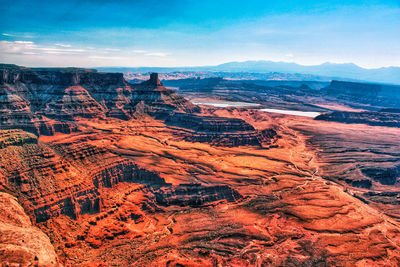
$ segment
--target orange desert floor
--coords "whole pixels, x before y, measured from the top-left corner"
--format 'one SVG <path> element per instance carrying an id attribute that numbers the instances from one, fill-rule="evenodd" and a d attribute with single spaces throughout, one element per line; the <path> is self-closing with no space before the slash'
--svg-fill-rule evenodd
<path id="1" fill-rule="evenodd" d="M 178 127 L 168 127 L 161 122 L 150 119 L 138 121 L 102 120 L 80 120 L 81 132 L 40 138 L 40 142 L 55 147 L 60 144 L 86 144 L 107 150 L 112 155 L 132 160 L 140 167 L 157 173 L 168 183 L 174 185 L 198 183 L 204 185 L 227 185 L 238 192 L 242 197 L 234 201 L 219 200 L 200 206 L 151 205 L 152 194 L 146 191 L 145 185 L 123 182 L 100 190 L 102 201 L 100 213 L 84 214 L 75 219 L 62 215 L 37 224 L 50 238 L 61 262 L 67 266 L 83 265 L 102 266 L 265 266 L 273 265 L 302 266 L 398 266 L 400 262 L 400 223 L 377 207 L 368 204 L 357 198 L 342 183 L 322 178 L 324 172 L 322 159 L 318 158 L 317 148 L 307 144 L 309 137 L 298 128 L 317 129 L 334 123 L 317 122 L 312 119 L 281 115 L 277 116 L 256 111 L 233 109 L 210 109 L 207 114 L 231 117 L 240 117 L 259 129 L 274 127 L 280 136 L 271 143 L 258 147 L 249 146 L 235 147 L 211 146 L 205 143 L 194 143 L 183 141 Z"/>

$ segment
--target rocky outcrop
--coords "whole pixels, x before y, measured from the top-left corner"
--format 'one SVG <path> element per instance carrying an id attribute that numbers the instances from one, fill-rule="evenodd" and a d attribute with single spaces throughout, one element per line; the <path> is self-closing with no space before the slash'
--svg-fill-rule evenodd
<path id="1" fill-rule="evenodd" d="M 31 197 L 30 200 L 31 201 L 36 223 L 44 222 L 52 218 L 55 218 L 61 215 L 66 215 L 73 219 L 78 219 L 83 214 L 100 212 L 101 206 L 101 198 L 98 189 L 92 186 L 83 185 L 81 186 L 75 186 L 64 189 L 60 189 L 51 194 L 39 198 Z"/>
<path id="2" fill-rule="evenodd" d="M 59 266 L 58 259 L 53 246 L 50 242 L 50 239 L 39 229 L 32 225 L 30 219 L 14 197 L 8 194 L 0 192 L 0 258 L 1 266 Z"/>
<path id="3" fill-rule="evenodd" d="M 0 129 L 20 128 L 38 135 L 52 135 L 57 132 L 70 133 L 78 130 L 76 121 L 82 118 L 100 118 L 113 117 L 125 120 L 133 118 L 139 119 L 148 116 L 163 120 L 168 124 L 181 127 L 184 140 L 195 142 L 206 142 L 214 145 L 231 146 L 241 146 L 246 145 L 261 146 L 264 141 L 268 139 L 263 133 L 255 130 L 253 126 L 240 119 L 211 116 L 201 116 L 197 114 L 201 109 L 169 89 L 165 88 L 158 78 L 156 73 L 151 74 L 150 79 L 139 84 L 128 84 L 121 75 L 112 73 L 99 73 L 93 70 L 75 69 L 33 69 L 17 67 L 13 68 L 3 68 L 1 73 L 2 79 L 0 85 Z"/>
<path id="4" fill-rule="evenodd" d="M 85 84 L 106 86 L 115 85 L 120 85 L 124 84 L 123 73 L 100 73 L 95 70 L 90 69 L 72 68 L 27 68 L 14 65 L 2 65 L 0 68 L 0 83 L 15 84 L 19 82 L 30 84 L 72 86 L 72 85 Z"/>
<path id="5" fill-rule="evenodd" d="M 361 177 L 357 179 L 351 178 L 344 179 L 344 180 L 346 183 L 355 187 L 362 188 L 370 189 L 371 188 L 373 184 L 371 180 L 369 178 L 365 178 Z"/>
<path id="6" fill-rule="evenodd" d="M 181 131 L 180 134 L 185 141 L 208 143 L 218 146 L 226 146 L 230 147 L 250 145 L 251 146 L 262 146 L 263 143 L 268 143 L 276 137 L 276 132 L 272 129 L 267 129 L 263 131 L 258 131 L 251 125 L 241 119 L 210 116 L 200 116 L 195 114 L 181 113 L 175 113 L 165 121 L 170 125 L 178 126 L 189 130 Z"/>
<path id="7" fill-rule="evenodd" d="M 240 200 L 242 197 L 237 191 L 226 185 L 206 186 L 199 184 L 181 184 L 183 185 L 176 186 L 164 187 L 158 190 L 153 192 L 156 198 L 157 205 L 165 206 L 169 206 L 173 205 L 180 206 L 186 206 L 197 207 L 208 203 L 217 201 L 221 200 L 225 200 L 229 202 L 234 202 Z"/>
<path id="8" fill-rule="evenodd" d="M 166 184 L 164 179 L 160 178 L 160 176 L 156 173 L 148 171 L 139 167 L 131 161 L 127 160 L 119 160 L 121 161 L 114 162 L 104 167 L 92 175 L 93 182 L 95 187 L 99 188 L 104 187 L 111 187 L 121 182 L 130 182 L 139 183 L 147 185 L 151 187 L 158 187 Z"/>
<path id="9" fill-rule="evenodd" d="M 25 144 L 37 144 L 38 141 L 36 136 L 32 134 L 24 132 L 23 131 L 18 129 L 19 130 L 10 130 L 0 131 L 0 149 L 2 149 L 11 146 L 19 146 Z"/>
<path id="10" fill-rule="evenodd" d="M 261 136 L 258 132 L 254 131 L 255 132 L 237 133 L 225 133 L 201 132 L 203 133 L 190 132 L 186 134 L 182 134 L 184 140 L 186 141 L 193 142 L 208 143 L 215 146 L 224 146 L 228 147 L 247 146 L 245 145 L 254 146 L 261 146 L 262 144 Z"/>
<path id="11" fill-rule="evenodd" d="M 167 183 L 156 173 L 140 168 L 130 160 L 119 160 L 103 167 L 99 170 L 90 175 L 87 179 L 91 181 L 92 185 L 88 187 L 82 186 L 77 186 L 67 190 L 70 192 L 62 191 L 56 191 L 57 199 L 53 194 L 48 197 L 42 197 L 39 202 L 32 202 L 35 206 L 34 211 L 37 222 L 44 222 L 51 218 L 57 217 L 63 214 L 75 219 L 79 218 L 81 214 L 94 213 L 99 213 L 102 209 L 102 200 L 98 189 L 105 188 L 112 188 L 122 182 L 141 184 L 145 185 L 144 192 L 154 194 L 155 198 L 155 203 L 143 204 L 148 205 L 155 205 L 168 206 L 172 205 L 187 206 L 198 206 L 212 202 L 225 199 L 229 202 L 233 202 L 241 199 L 242 197 L 239 193 L 228 186 L 219 186 L 185 185 L 173 186 Z"/>
<path id="12" fill-rule="evenodd" d="M 326 88 L 329 94 L 335 95 L 348 95 L 357 96 L 365 98 L 368 97 L 370 98 L 377 97 L 378 94 L 382 89 L 381 85 L 365 83 L 349 82 L 333 80 L 330 85 Z"/>
<path id="13" fill-rule="evenodd" d="M 83 87 L 79 86 L 72 86 L 65 89 L 64 94 L 62 98 L 49 102 L 44 112 L 48 117 L 53 118 L 57 118 L 63 120 L 72 120 L 76 117 L 90 118 L 101 117 L 105 116 L 104 112 L 104 108 L 92 98 L 89 94 Z"/>
<path id="14" fill-rule="evenodd" d="M 29 133 L 18 130 L 0 131 L 1 148 L 0 153 L 0 184 L 29 202 L 37 222 L 42 222 L 62 214 L 67 215 L 73 218 L 78 218 L 80 214 L 98 212 L 101 206 L 101 198 L 98 190 L 100 177 L 106 173 L 115 175 L 118 182 L 128 178 L 122 175 L 131 171 L 137 173 L 141 171 L 132 163 L 108 159 L 105 150 L 86 144 L 69 144 L 51 147 L 37 142 L 37 137 Z M 106 175 L 103 180 L 110 179 Z M 122 173 L 117 171 L 121 169 Z"/>
<path id="15" fill-rule="evenodd" d="M 52 135 L 56 132 L 69 133 L 76 131 L 76 126 L 72 123 L 53 120 L 50 119 L 45 116 L 33 111 L 35 107 L 31 104 L 35 101 L 39 102 L 42 100 L 36 99 L 28 99 L 24 96 L 26 92 L 17 91 L 20 89 L 25 89 L 25 87 L 19 88 L 14 88 L 13 86 L 6 84 L 0 84 L 0 129 L 22 129 L 33 133 L 37 135 Z"/>
<path id="16" fill-rule="evenodd" d="M 397 180 L 400 176 L 400 164 L 399 166 L 386 168 L 380 167 L 365 167 L 361 169 L 362 173 L 368 177 L 372 178 L 372 179 L 381 183 L 381 184 L 388 185 L 394 185 L 397 181 Z"/>
<path id="17" fill-rule="evenodd" d="M 240 196 L 237 192 L 226 186 L 214 187 L 205 187 L 198 185 L 183 185 L 175 187 L 167 183 L 155 172 L 141 168 L 132 161 L 127 159 L 123 159 L 111 154 L 104 148 L 91 145 L 85 142 L 78 142 L 49 145 L 40 144 L 35 135 L 19 130 L 0 131 L 0 185 L 24 199 L 31 210 L 37 223 L 44 222 L 50 219 L 65 215 L 73 219 L 77 219 L 83 214 L 99 213 L 102 208 L 102 196 L 100 191 L 104 188 L 112 188 L 123 182 L 140 184 L 144 186 L 147 193 L 154 192 L 156 199 L 155 205 L 180 204 L 186 206 L 195 204 L 199 205 L 223 199 L 230 201 L 238 200 Z"/>
<path id="18" fill-rule="evenodd" d="M 400 127 L 400 113 L 395 112 L 377 111 L 353 112 L 337 111 L 321 114 L 314 119 L 318 120 L 333 121 L 347 123 L 351 123 L 366 124 L 374 126 L 399 127 Z"/>
<path id="19" fill-rule="evenodd" d="M 356 82 L 349 82 L 333 80 L 328 86 L 317 91 L 316 97 L 321 97 L 326 100 L 332 101 L 338 103 L 342 103 L 348 106 L 353 107 L 370 110 L 386 107 L 397 108 L 400 102 L 399 93 L 399 86 L 393 85 L 379 84 Z M 306 92 L 306 96 L 310 94 Z"/>
<path id="20" fill-rule="evenodd" d="M 0 129 L 19 128 L 40 135 L 51 135 L 56 132 L 69 133 L 75 130 L 74 121 L 80 118 L 95 118 L 114 117 L 125 120 L 148 115 L 161 119 L 168 117 L 173 111 L 192 112 L 199 112 L 200 108 L 191 103 L 171 90 L 164 87 L 158 78 L 157 74 L 152 74 L 150 80 L 140 84 L 132 85 L 126 82 L 121 73 L 100 73 L 94 70 L 72 68 L 56 69 L 39 69 L 5 65 L 0 65 Z M 144 105 L 148 107 L 145 111 L 137 106 Z"/>
<path id="21" fill-rule="evenodd" d="M 182 113 L 175 113 L 174 115 L 168 118 L 167 123 L 174 125 L 179 126 L 198 132 L 216 132 L 220 133 L 229 132 L 240 132 L 255 131 L 254 127 L 249 124 L 241 119 L 229 118 L 210 116 L 200 116 L 192 114 Z"/>
<path id="22" fill-rule="evenodd" d="M 166 185 L 165 181 L 159 177 L 157 173 L 151 172 L 139 167 L 130 160 L 120 159 L 105 165 L 96 164 L 97 169 L 92 172 L 86 177 L 87 185 L 79 185 L 63 190 L 58 190 L 52 194 L 41 198 L 33 202 L 36 222 L 44 222 L 51 218 L 55 218 L 63 214 L 68 216 L 73 219 L 78 219 L 82 214 L 95 213 L 99 213 L 102 209 L 102 198 L 99 190 L 103 188 L 112 188 L 122 182 L 135 183 L 143 184 L 152 188 L 158 188 L 159 186 Z"/>
<path id="23" fill-rule="evenodd" d="M 358 124 L 361 133 L 351 128 L 348 132 L 338 133 L 335 140 L 334 130 L 344 130 L 339 124 L 281 116 L 276 118 L 258 111 L 239 109 L 207 111 L 204 107 L 201 114 L 193 114 L 197 107 L 189 108 L 185 101 L 163 87 L 154 74 L 148 82 L 133 86 L 102 76 L 99 81 L 91 81 L 92 73 L 74 69 L 60 71 L 78 73 L 55 84 L 48 70 L 34 69 L 31 81 L 12 75 L 2 79 L 9 105 L 14 105 L 16 110 L 30 114 L 30 123 L 36 128 L 36 122 L 77 124 L 82 132 L 50 137 L 38 136 L 19 130 L 0 130 L 0 190 L 12 193 L 32 219 L 51 239 L 62 263 L 66 265 L 157 266 L 185 265 L 218 266 L 258 266 L 381 265 L 390 264 L 397 266 L 400 261 L 398 249 L 400 229 L 395 221 L 380 213 L 373 205 L 388 205 L 394 215 L 398 214 L 398 191 L 372 178 L 373 174 L 383 177 L 374 167 L 390 168 L 398 164 L 398 136 L 389 132 L 387 128 L 373 127 L 386 132 L 378 138 L 385 141 L 374 147 L 377 138 Z M 307 131 L 316 131 L 319 124 L 334 127 L 326 134 L 317 136 L 318 140 L 310 140 L 295 129 L 302 123 Z M 315 142 L 330 142 L 321 146 L 319 152 L 329 155 L 327 148 L 334 150 L 323 166 L 305 141 L 311 144 Z M 8 261 L 18 256 L 35 260 L 35 256 L 27 255 L 13 249 L 13 253 L 4 254 Z M 280 138 L 274 145 L 264 149 L 264 143 L 277 137 L 279 133 Z M 5 218 L 9 221 L 19 217 L 19 212 L 14 210 Z M 120 121 L 109 116 L 127 119 L 144 116 L 143 120 Z M 195 141 L 200 135 L 207 144 L 189 143 L 183 140 Z M 20 235 L 3 235 L 9 240 L 21 240 Z M 33 236 L 27 236 L 40 246 L 42 240 Z M 8 96 L 19 95 L 21 101 L 14 101 Z M 227 148 L 216 145 L 236 146 L 242 144 L 247 146 Z M 379 193 L 366 195 L 378 187 Z M 370 189 L 351 187 L 343 182 Z M 370 168 L 366 175 L 359 169 Z M 14 223 L 11 230 L 20 231 Z M 330 165 L 336 169 L 329 173 Z M 155 120 L 149 116 L 165 120 Z"/>
<path id="24" fill-rule="evenodd" d="M 363 196 L 372 201 L 378 203 L 386 204 L 395 206 L 396 208 L 399 204 L 400 206 L 400 191 L 382 192 L 376 192 L 370 191 L 365 193 L 364 192 Z"/>
<path id="25" fill-rule="evenodd" d="M 166 117 L 170 116 L 172 112 L 177 111 L 192 113 L 195 112 L 200 112 L 200 108 L 174 92 L 170 89 L 165 88 L 158 78 L 158 74 L 153 73 L 148 81 L 138 84 L 131 85 L 134 90 L 132 92 L 132 103 L 136 105 L 142 103 L 152 108 L 148 110 L 149 114 L 157 118 L 165 119 Z"/>

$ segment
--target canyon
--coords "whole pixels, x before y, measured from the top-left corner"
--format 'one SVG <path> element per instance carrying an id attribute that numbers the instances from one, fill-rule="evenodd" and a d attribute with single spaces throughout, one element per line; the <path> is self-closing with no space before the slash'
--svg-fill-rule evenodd
<path id="1" fill-rule="evenodd" d="M 324 112 L 323 117 L 338 111 L 326 107 L 343 84 L 334 82 L 323 88 L 270 86 L 232 82 L 220 79 L 184 81 L 185 85 L 175 91 L 164 86 L 155 73 L 148 80 L 135 84 L 127 82 L 121 73 L 104 73 L 94 70 L 74 68 L 61 69 L 27 68 L 11 65 L 0 65 L 0 261 L 10 265 L 67 266 L 369 266 L 400 265 L 399 175 L 400 171 L 399 143 L 400 129 L 391 125 L 349 121 L 311 118 L 269 113 L 259 110 L 269 103 L 274 103 L 273 107 L 300 108 L 304 111 Z M 260 107 L 235 107 L 221 108 L 194 104 L 188 100 L 200 97 L 216 100 L 258 102 Z M 394 107 L 398 100 L 381 98 L 372 105 L 376 110 L 362 111 L 375 120 L 374 114 L 388 113 L 395 117 L 396 110 L 378 110 L 384 106 Z M 352 92 L 342 92 L 336 103 L 351 108 L 366 108 L 368 99 L 355 102 Z M 310 104 L 320 90 L 329 95 L 314 105 Z"/>

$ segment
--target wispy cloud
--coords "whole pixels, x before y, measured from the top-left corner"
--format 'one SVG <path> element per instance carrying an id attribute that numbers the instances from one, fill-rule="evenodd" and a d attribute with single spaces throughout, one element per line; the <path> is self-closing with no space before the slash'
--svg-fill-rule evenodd
<path id="1" fill-rule="evenodd" d="M 2 36 L 18 38 L 34 38 L 35 36 L 33 34 L 29 33 L 1 33 Z"/>
<path id="2" fill-rule="evenodd" d="M 147 53 L 144 55 L 148 56 L 161 57 L 165 57 L 169 55 L 168 53 L 158 52 L 150 52 L 152 53 Z"/>
<path id="3" fill-rule="evenodd" d="M 133 54 L 139 57 L 165 58 L 170 55 L 169 53 L 153 51 L 141 50 L 142 49 L 131 50 L 127 48 L 123 49 L 119 48 L 97 48 L 89 47 L 91 48 L 84 47 L 86 48 L 73 47 L 72 45 L 64 43 L 55 43 L 51 45 L 39 44 L 32 41 L 23 40 L 7 41 L 0 41 L 0 52 L 4 54 L 22 55 L 26 56 L 31 55 L 39 55 L 43 56 L 48 55 L 57 55 L 61 56 L 66 55 L 76 55 L 90 59 L 118 60 L 126 58 Z"/>
<path id="4" fill-rule="evenodd" d="M 46 47 L 39 47 L 36 49 L 46 52 L 54 52 L 71 53 L 81 53 L 86 51 L 87 50 L 81 49 L 66 49 L 62 48 Z"/>
<path id="5" fill-rule="evenodd" d="M 83 49 L 73 49 L 65 47 L 61 47 L 37 45 L 37 44 L 31 41 L 18 40 L 16 41 L 0 41 L 0 50 L 2 53 L 11 54 L 34 55 L 43 53 L 52 54 L 78 54 L 87 51 Z"/>
<path id="6" fill-rule="evenodd" d="M 117 48 L 116 48 L 106 48 L 103 50 L 107 51 L 116 52 L 121 50 Z"/>
<path id="7" fill-rule="evenodd" d="M 133 53 L 136 54 L 147 56 L 158 57 L 166 57 L 171 54 L 167 53 L 161 52 L 150 52 L 145 50 L 135 49 L 137 50 L 132 50 Z"/>
<path id="8" fill-rule="evenodd" d="M 0 41 L 0 51 L 5 54 L 21 54 L 25 52 L 32 52 L 36 47 L 33 42 L 25 41 Z"/>
<path id="9" fill-rule="evenodd" d="M 35 43 L 31 41 L 14 41 L 15 44 L 29 44 L 33 45 Z"/>
<path id="10" fill-rule="evenodd" d="M 138 54 L 143 54 L 148 52 L 145 50 L 134 50 L 131 52 Z"/>
<path id="11" fill-rule="evenodd" d="M 87 57 L 90 59 L 99 59 L 110 60 L 114 60 L 123 59 L 123 57 L 115 56 L 106 56 L 95 55 Z"/>
<path id="12" fill-rule="evenodd" d="M 73 46 L 69 44 L 65 44 L 57 43 L 54 45 L 66 48 L 69 48 Z"/>

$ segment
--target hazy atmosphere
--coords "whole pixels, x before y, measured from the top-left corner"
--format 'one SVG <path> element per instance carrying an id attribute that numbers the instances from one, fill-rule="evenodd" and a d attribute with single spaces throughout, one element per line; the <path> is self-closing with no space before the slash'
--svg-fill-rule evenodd
<path id="1" fill-rule="evenodd" d="M 294 62 L 305 65 L 320 64 L 326 62 L 344 63 L 351 62 L 366 68 L 374 68 L 388 66 L 399 66 L 400 58 L 400 2 L 396 0 L 368 1 L 355 0 L 343 2 L 334 0 L 328 1 L 263 1 L 259 0 L 239 1 L 202 1 L 184 0 L 162 1 L 107 1 L 82 0 L 72 1 L 27 1 L 15 0 L 12 4 L 0 0 L 0 62 L 31 66 L 82 66 L 86 67 L 107 66 L 186 66 L 215 65 L 231 61 L 264 60 Z"/>

